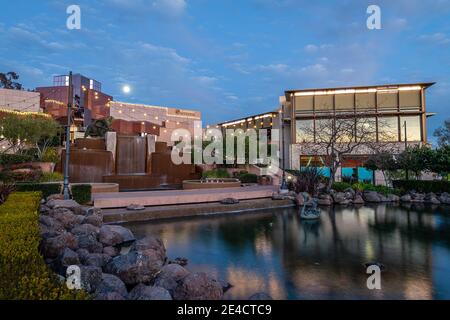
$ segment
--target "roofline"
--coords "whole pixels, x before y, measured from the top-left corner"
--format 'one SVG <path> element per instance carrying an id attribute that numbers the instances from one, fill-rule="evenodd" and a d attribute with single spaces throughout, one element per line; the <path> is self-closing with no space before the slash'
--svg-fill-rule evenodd
<path id="1" fill-rule="evenodd" d="M 232 122 L 243 120 L 244 120 L 251 117 L 256 117 L 267 114 L 271 113 L 274 114 L 278 114 L 278 111 L 276 110 L 273 110 L 269 111 L 261 113 L 250 115 L 243 117 L 230 120 L 214 124 L 211 126 L 218 125 L 222 125 L 227 123 Z"/>
<path id="2" fill-rule="evenodd" d="M 421 83 L 411 83 L 389 84 L 376 85 L 362 86 L 347 86 L 343 87 L 321 88 L 316 88 L 302 89 L 294 90 L 296 89 L 286 90 L 285 93 L 286 99 L 289 100 L 289 95 L 295 93 L 299 92 L 320 91 L 338 90 L 355 89 L 363 89 L 386 88 L 394 87 L 413 86 L 421 86 L 425 88 L 426 89 L 437 83 L 435 82 L 423 82 Z"/>

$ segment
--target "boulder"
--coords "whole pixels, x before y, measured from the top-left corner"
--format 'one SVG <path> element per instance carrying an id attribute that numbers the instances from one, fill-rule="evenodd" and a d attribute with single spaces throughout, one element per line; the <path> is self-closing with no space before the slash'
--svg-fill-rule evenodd
<path id="1" fill-rule="evenodd" d="M 239 200 L 234 198 L 226 198 L 222 200 L 221 199 L 220 203 L 225 205 L 229 205 L 238 204 L 239 202 Z"/>
<path id="2" fill-rule="evenodd" d="M 390 202 L 389 197 L 387 196 L 382 195 L 384 194 L 379 194 L 380 200 L 382 202 Z"/>
<path id="3" fill-rule="evenodd" d="M 131 300 L 172 300 L 172 298 L 170 294 L 166 289 L 156 286 L 148 286 L 141 284 L 139 284 L 129 292 L 128 298 Z"/>
<path id="4" fill-rule="evenodd" d="M 73 250 L 77 249 L 78 245 L 78 242 L 76 237 L 70 233 L 66 232 L 62 234 L 55 237 L 43 239 L 42 246 L 42 252 L 45 258 L 55 258 L 61 254 L 65 248 L 69 248 Z"/>
<path id="5" fill-rule="evenodd" d="M 400 201 L 400 197 L 396 195 L 392 194 L 389 194 L 387 197 L 389 202 L 398 202 Z"/>
<path id="6" fill-rule="evenodd" d="M 380 196 L 377 192 L 373 191 L 364 191 L 363 193 L 363 197 L 364 201 L 371 203 L 378 203 L 382 200 Z"/>
<path id="7" fill-rule="evenodd" d="M 47 202 L 51 200 L 64 200 L 64 195 L 62 194 L 51 194 L 53 195 L 49 195 L 46 199 Z"/>
<path id="8" fill-rule="evenodd" d="M 77 223 L 77 219 L 75 214 L 73 214 L 71 210 L 64 208 L 57 208 L 55 209 L 54 209 L 49 212 L 49 216 L 50 216 L 60 222 L 63 227 L 69 230 L 74 227 Z"/>
<path id="9" fill-rule="evenodd" d="M 50 211 L 51 209 L 47 206 L 43 204 L 41 204 L 39 208 L 39 213 L 40 211 L 41 215 L 47 215 Z"/>
<path id="10" fill-rule="evenodd" d="M 300 193 L 295 196 L 295 202 L 297 206 L 303 206 L 305 201 L 304 196 Z"/>
<path id="11" fill-rule="evenodd" d="M 318 205 L 325 206 L 331 206 L 333 203 L 333 198 L 328 194 L 321 194 L 319 197 L 318 201 Z"/>
<path id="12" fill-rule="evenodd" d="M 80 260 L 81 261 L 82 261 L 89 255 L 89 251 L 85 249 L 80 249 L 76 250 L 76 252 L 77 253 Z"/>
<path id="13" fill-rule="evenodd" d="M 103 223 L 103 215 L 93 214 L 84 217 L 81 223 L 84 224 L 89 224 L 93 225 L 97 227 L 101 227 Z"/>
<path id="14" fill-rule="evenodd" d="M 286 197 L 287 196 L 277 193 L 273 193 L 272 196 L 272 200 L 284 200 Z"/>
<path id="15" fill-rule="evenodd" d="M 404 195 L 400 197 L 400 201 L 403 202 L 407 203 L 411 202 L 411 196 L 409 194 L 405 194 L 407 195 Z"/>
<path id="16" fill-rule="evenodd" d="M 177 264 L 184 267 L 185 266 L 188 264 L 188 259 L 186 258 L 178 257 L 173 260 L 169 260 L 168 264 Z"/>
<path id="17" fill-rule="evenodd" d="M 332 194 L 333 202 L 337 204 L 339 204 L 343 203 L 346 199 L 345 193 L 341 192 L 336 192 Z"/>
<path id="18" fill-rule="evenodd" d="M 151 236 L 147 236 L 141 239 L 140 239 L 133 243 L 131 250 L 142 251 L 146 250 L 151 249 L 158 253 L 159 258 L 164 261 L 166 260 L 166 250 L 164 244 L 161 239 Z"/>
<path id="19" fill-rule="evenodd" d="M 445 192 L 441 194 L 438 200 L 443 204 L 450 205 L 450 195 L 447 193 Z"/>
<path id="20" fill-rule="evenodd" d="M 82 224 L 74 227 L 71 231 L 72 234 L 77 235 L 91 235 L 97 238 L 100 229 L 97 227 L 93 225 L 89 224 Z"/>
<path id="21" fill-rule="evenodd" d="M 411 201 L 414 202 L 424 202 L 425 198 L 425 195 L 420 193 L 412 193 L 411 196 Z"/>
<path id="22" fill-rule="evenodd" d="M 161 269 L 164 263 L 157 251 L 151 249 L 141 251 L 131 251 L 127 254 L 118 256 L 114 258 L 106 265 L 105 270 L 107 272 L 117 276 L 127 285 L 135 285 L 139 283 L 149 283 L 157 274 Z"/>
<path id="23" fill-rule="evenodd" d="M 223 292 L 221 284 L 216 280 L 210 277 L 205 273 L 191 273 L 181 280 L 179 284 L 174 291 L 173 296 L 174 300 L 219 300 L 223 298 Z"/>
<path id="24" fill-rule="evenodd" d="M 43 226 L 47 227 L 47 228 L 60 233 L 63 233 L 65 230 L 64 226 L 57 220 L 47 215 L 40 215 L 39 218 L 39 223 Z"/>
<path id="25" fill-rule="evenodd" d="M 101 211 L 102 212 L 100 208 L 96 208 L 91 206 L 81 206 L 80 204 L 80 206 L 73 208 L 74 213 L 78 215 L 88 216 L 95 215 L 101 215 Z"/>
<path id="26" fill-rule="evenodd" d="M 103 251 L 103 247 L 101 243 L 97 241 L 97 237 L 95 235 L 89 234 L 80 234 L 76 236 L 78 243 L 79 248 L 85 249 L 89 251 L 91 253 L 102 253 Z"/>
<path id="27" fill-rule="evenodd" d="M 248 300 L 259 300 L 266 301 L 273 300 L 273 298 L 269 295 L 263 292 L 259 292 L 261 293 L 256 293 L 249 297 Z"/>
<path id="28" fill-rule="evenodd" d="M 356 191 L 352 188 L 348 188 L 344 190 L 344 193 L 347 199 L 353 199 L 355 197 L 356 193 Z"/>
<path id="29" fill-rule="evenodd" d="M 95 300 L 104 301 L 117 301 L 126 300 L 126 298 L 120 294 L 116 292 L 107 292 L 103 293 L 99 293 L 95 295 Z"/>
<path id="30" fill-rule="evenodd" d="M 105 299 L 103 300 L 117 300 L 115 299 L 109 299 L 108 294 L 114 293 L 118 294 L 121 298 L 126 298 L 128 293 L 125 284 L 116 276 L 111 274 L 103 273 L 102 276 L 101 281 L 98 285 L 96 289 L 96 294 L 97 298 L 102 295 Z"/>
<path id="31" fill-rule="evenodd" d="M 62 266 L 67 268 L 68 266 L 75 265 L 79 265 L 80 263 L 80 261 L 77 253 L 69 248 L 65 248 L 58 258 Z"/>
<path id="32" fill-rule="evenodd" d="M 133 234 L 130 230 L 125 228 L 121 226 L 113 225 L 104 225 L 100 228 L 99 237 L 100 242 L 106 246 L 113 246 L 127 242 L 131 242 L 136 240 Z"/>
<path id="33" fill-rule="evenodd" d="M 172 294 L 173 294 L 178 285 L 178 282 L 186 277 L 190 272 L 183 267 L 177 264 L 170 264 L 164 266 L 158 274 L 154 281 L 155 285 L 166 289 Z"/>
<path id="34" fill-rule="evenodd" d="M 84 290 L 89 293 L 93 293 L 95 292 L 102 281 L 102 272 L 101 268 L 93 266 L 80 266 L 81 274 L 81 285 Z"/>
<path id="35" fill-rule="evenodd" d="M 116 248 L 111 246 L 107 246 L 109 247 L 104 247 L 103 249 L 103 253 L 111 257 L 115 257 L 116 256 L 119 254 L 119 249 Z"/>
<path id="36" fill-rule="evenodd" d="M 356 194 L 353 200 L 353 204 L 364 204 L 365 202 L 363 198 L 360 194 Z"/>
<path id="37" fill-rule="evenodd" d="M 46 203 L 47 206 L 53 209 L 58 208 L 66 208 L 72 210 L 80 206 L 76 201 L 72 200 L 64 200 L 56 199 L 52 199 Z"/>
<path id="38" fill-rule="evenodd" d="M 90 253 L 84 257 L 82 258 L 83 265 L 92 266 L 94 266 L 102 268 L 110 262 L 112 258 L 109 256 L 105 254 L 101 253 Z"/>

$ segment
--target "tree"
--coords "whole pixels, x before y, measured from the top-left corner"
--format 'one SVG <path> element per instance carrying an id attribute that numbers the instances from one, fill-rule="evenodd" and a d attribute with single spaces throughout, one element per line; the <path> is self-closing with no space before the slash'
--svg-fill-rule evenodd
<path id="1" fill-rule="evenodd" d="M 22 84 L 19 83 L 14 80 L 19 80 L 19 75 L 16 73 L 11 71 L 11 72 L 4 73 L 0 73 L 0 84 L 2 88 L 9 89 L 22 90 Z"/>
<path id="2" fill-rule="evenodd" d="M 382 173 L 386 182 L 391 186 L 393 172 L 397 171 L 399 169 L 398 162 L 396 158 L 393 153 L 385 151 L 381 151 L 381 152 L 370 155 L 368 159 L 364 164 L 365 168 L 373 171 L 380 170 Z"/>
<path id="3" fill-rule="evenodd" d="M 434 131 L 434 136 L 437 137 L 439 146 L 441 146 L 450 145 L 450 119 L 449 119 L 445 121 L 443 126 L 441 127 L 440 127 Z"/>
<path id="4" fill-rule="evenodd" d="M 398 162 L 399 168 L 403 170 L 409 170 L 415 173 L 416 178 L 420 177 L 421 172 L 426 171 L 431 171 L 432 164 L 434 156 L 434 151 L 430 148 L 426 146 L 417 146 L 409 147 L 403 152 L 399 155 Z"/>
<path id="5" fill-rule="evenodd" d="M 433 172 L 440 174 L 448 179 L 448 176 L 450 172 L 450 145 L 446 145 L 433 151 L 433 155 L 432 160 L 430 166 L 430 170 Z"/>
<path id="6" fill-rule="evenodd" d="M 363 115 L 355 115 L 355 116 L 344 118 L 331 118 L 316 120 L 315 125 L 315 129 L 310 127 L 302 128 L 307 136 L 314 137 L 314 141 L 306 146 L 308 151 L 316 155 L 325 155 L 327 164 L 330 169 L 330 178 L 327 186 L 327 190 L 331 190 L 332 184 L 334 183 L 337 170 L 341 165 L 345 155 L 353 154 L 359 150 L 365 149 L 366 152 L 376 148 L 376 141 L 377 127 L 375 119 L 366 117 Z"/>

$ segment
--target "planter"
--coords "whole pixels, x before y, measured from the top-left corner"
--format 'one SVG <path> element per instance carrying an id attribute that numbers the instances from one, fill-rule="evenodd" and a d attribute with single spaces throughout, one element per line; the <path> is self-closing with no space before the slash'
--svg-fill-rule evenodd
<path id="1" fill-rule="evenodd" d="M 51 162 L 33 162 L 32 165 L 35 168 L 39 168 L 42 172 L 47 173 L 51 173 L 53 172 L 55 167 L 55 163 Z"/>

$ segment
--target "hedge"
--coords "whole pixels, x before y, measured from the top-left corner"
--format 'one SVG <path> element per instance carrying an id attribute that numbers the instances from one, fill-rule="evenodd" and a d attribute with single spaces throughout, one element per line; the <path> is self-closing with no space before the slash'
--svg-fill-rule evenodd
<path id="1" fill-rule="evenodd" d="M 42 194 L 38 192 L 30 193 L 12 193 L 4 204 L 0 206 L 0 300 L 65 300 L 84 299 L 89 298 L 84 291 L 70 290 L 58 280 L 55 274 L 49 269 L 39 251 L 39 247 L 41 239 L 38 220 L 38 209 Z"/>
<path id="2" fill-rule="evenodd" d="M 10 154 L 0 153 L 0 165 L 4 166 L 8 166 L 16 164 L 24 163 L 29 162 L 33 160 L 33 157 L 30 155 L 24 155 Z"/>
<path id="3" fill-rule="evenodd" d="M 246 173 L 236 176 L 242 183 L 256 183 L 258 182 L 258 178 L 256 174 Z"/>
<path id="4" fill-rule="evenodd" d="M 206 171 L 202 173 L 202 178 L 230 178 L 230 175 L 226 169 L 216 169 L 214 170 Z"/>
<path id="5" fill-rule="evenodd" d="M 435 193 L 440 193 L 445 192 L 450 193 L 450 181 L 440 180 L 432 180 L 428 181 L 422 180 L 393 180 L 393 187 L 399 189 L 405 192 L 414 190 L 419 192 L 426 193 L 432 192 Z"/>
<path id="6" fill-rule="evenodd" d="M 83 184 L 85 185 L 72 185 L 71 189 L 72 197 L 74 200 L 80 204 L 86 204 L 91 202 L 92 187 L 88 184 Z"/>
<path id="7" fill-rule="evenodd" d="M 61 193 L 62 188 L 62 184 L 60 183 L 20 183 L 16 184 L 16 190 L 20 192 L 41 192 L 43 197 L 46 198 L 50 195 L 54 194 L 58 194 Z"/>

